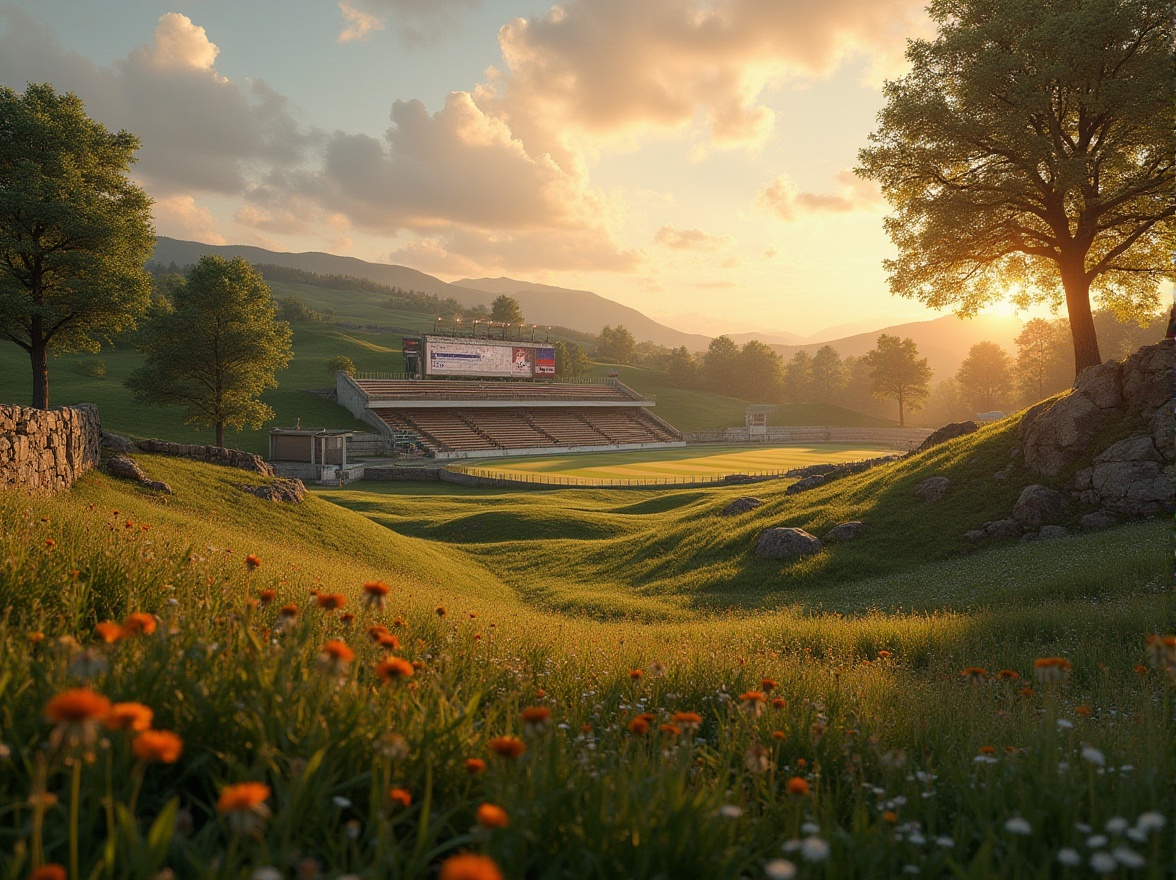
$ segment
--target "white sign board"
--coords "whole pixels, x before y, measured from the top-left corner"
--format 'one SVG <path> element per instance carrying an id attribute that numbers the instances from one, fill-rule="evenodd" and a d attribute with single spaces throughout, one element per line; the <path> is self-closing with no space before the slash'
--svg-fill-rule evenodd
<path id="1" fill-rule="evenodd" d="M 474 376 L 528 378 L 533 376 L 534 355 L 533 346 L 453 340 L 440 340 L 428 338 L 426 342 L 425 376 Z"/>

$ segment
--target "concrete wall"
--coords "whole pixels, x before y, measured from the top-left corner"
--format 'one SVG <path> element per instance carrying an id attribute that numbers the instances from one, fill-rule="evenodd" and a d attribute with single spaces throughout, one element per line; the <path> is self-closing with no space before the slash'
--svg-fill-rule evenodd
<path id="1" fill-rule="evenodd" d="M 368 400 L 367 396 L 359 386 L 346 372 L 338 371 L 336 375 L 336 402 L 345 408 L 357 419 L 361 419 L 367 410 Z"/>
<path id="2" fill-rule="evenodd" d="M 87 405 L 48 411 L 0 404 L 0 489 L 17 489 L 36 492 L 55 492 L 67 489 L 86 471 L 98 465 L 101 424 L 96 406 Z"/>

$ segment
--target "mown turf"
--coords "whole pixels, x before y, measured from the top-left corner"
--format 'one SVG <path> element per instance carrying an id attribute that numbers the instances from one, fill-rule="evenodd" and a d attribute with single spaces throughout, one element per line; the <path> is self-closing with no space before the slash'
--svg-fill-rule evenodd
<path id="1" fill-rule="evenodd" d="M 851 444 L 792 444 L 752 448 L 729 446 L 675 448 L 671 449 L 561 455 L 479 460 L 476 464 L 460 467 L 464 471 L 478 475 L 511 477 L 529 474 L 548 476 L 578 477 L 588 482 L 632 479 L 681 480 L 739 474 L 757 475 L 780 474 L 795 468 L 817 464 L 835 464 L 874 458 L 895 453 L 895 448 L 882 445 Z"/>

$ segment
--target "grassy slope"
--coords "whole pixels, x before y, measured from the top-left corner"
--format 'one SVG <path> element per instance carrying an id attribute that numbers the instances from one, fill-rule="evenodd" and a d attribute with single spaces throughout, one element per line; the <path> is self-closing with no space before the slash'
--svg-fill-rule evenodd
<path id="1" fill-rule="evenodd" d="M 510 877 L 758 876 L 804 820 L 834 849 L 824 877 L 896 876 L 913 862 L 928 876 L 1043 876 L 1060 846 L 1083 846 L 1073 826 L 1165 807 L 1171 740 L 1157 717 L 1158 682 L 1130 672 L 1142 657 L 1142 634 L 1163 626 L 1161 523 L 1144 523 L 1071 540 L 999 547 L 952 558 L 952 537 L 965 512 L 951 500 L 931 512 L 904 499 L 913 535 L 890 537 L 898 562 L 889 574 L 824 581 L 838 551 L 814 570 L 765 567 L 758 582 L 744 575 L 747 541 L 759 525 L 711 518 L 734 491 L 516 494 L 430 487 L 399 495 L 353 497 L 348 503 L 429 540 L 405 537 L 315 497 L 291 508 L 258 501 L 234 487 L 257 478 L 233 471 L 143 455 L 147 472 L 172 484 L 177 494 L 162 500 L 95 472 L 66 495 L 44 500 L 0 495 L 0 607 L 13 609 L 0 624 L 0 683 L 0 715 L 14 762 L 1 779 L 0 844 L 0 874 L 27 876 L 27 800 L 47 726 L 40 711 L 51 694 L 76 682 L 51 646 L 62 633 L 89 642 L 94 621 L 136 610 L 161 614 L 161 635 L 114 648 L 102 692 L 152 705 L 158 726 L 180 732 L 186 749 L 179 765 L 148 767 L 138 815 L 149 821 L 173 795 L 195 814 L 196 832 L 171 841 L 168 863 L 182 876 L 241 877 L 245 866 L 276 865 L 290 876 L 298 860 L 311 854 L 332 873 L 433 878 L 438 858 L 469 845 L 493 855 Z M 383 618 L 407 617 L 406 657 L 423 661 L 419 690 L 370 685 L 374 652 L 358 633 L 312 608 L 283 640 L 270 637 L 274 609 L 242 610 L 242 598 L 272 586 L 282 601 L 302 602 L 311 588 L 357 595 L 360 582 L 374 575 L 394 583 L 393 602 Z M 1001 431 L 991 429 L 883 474 L 863 475 L 852 486 L 857 503 L 941 468 L 965 482 L 970 460 L 1000 451 Z M 210 809 L 218 784 L 263 779 L 274 788 L 272 821 L 263 843 L 232 842 Z M 1008 686 L 967 687 L 958 670 L 975 664 L 1031 672 L 1034 657 L 1067 656 L 1076 670 L 1068 687 L 1023 700 Z M 462 761 L 485 754 L 488 737 L 519 730 L 518 709 L 538 700 L 567 728 L 530 738 L 526 759 L 470 780 Z M 703 740 L 681 749 L 629 736 L 624 723 L 638 709 L 655 712 L 658 724 L 679 708 L 703 713 Z M 102 762 L 85 771 L 81 876 L 91 875 L 104 839 Z M 46 817 L 47 858 L 65 862 L 69 773 L 51 753 L 46 785 L 63 799 Z M 345 685 L 336 688 L 314 669 L 319 647 L 327 637 L 348 639 L 360 655 Z M 787 707 L 752 720 L 731 705 L 767 674 Z M 1134 771 L 1128 776 L 1057 772 L 1060 759 L 1085 769 L 1079 750 L 1086 742 Z M 503 804 L 512 825 L 479 842 L 467 836 L 477 802 Z M 953 840 L 953 850 L 898 841 L 882 810 Z M 115 735 L 112 799 L 125 805 L 138 769 Z M 744 769 L 746 750 L 766 741 L 779 774 L 757 775 Z M 373 747 L 390 728 L 405 736 L 409 758 L 389 763 Z M 762 488 L 770 518 L 805 515 L 801 505 Z M 412 809 L 390 811 L 380 793 L 393 784 L 414 793 Z M 731 527 L 737 592 L 727 597 L 720 577 Z M 117 835 L 112 845 L 121 871 L 147 850 Z M 798 772 L 813 784 L 812 800 L 784 795 L 778 787 Z M 1171 861 L 1171 843 L 1155 836 L 1146 856 L 1157 869 Z M 1037 833 L 1020 841 L 1002 829 L 1011 816 L 1025 816 Z M 667 678 L 634 682 L 627 670 L 665 662 Z M 676 580 L 680 595 L 652 595 L 640 585 Z M 727 599 L 768 613 L 713 613 Z M 981 745 L 1000 751 L 994 767 L 972 761 Z M 899 518 L 898 499 L 882 497 L 874 510 Z M 344 821 L 363 822 L 357 844 L 347 844 Z M 734 802 L 744 817 L 721 821 L 716 811 Z M 246 575 L 243 554 L 261 555 L 262 569 Z M 698 602 L 688 599 L 689 569 L 697 566 Z M 831 489 L 810 499 L 826 509 L 837 502 Z M 1069 734 L 1052 723 L 1058 715 L 1079 722 Z M 441 625 L 432 609 L 439 602 L 455 612 Z M 1072 713 L 1079 703 L 1094 707 L 1088 722 Z M 828 736 L 811 731 L 827 715 Z M 638 552 L 660 540 L 660 555 Z"/>
<path id="2" fill-rule="evenodd" d="M 967 542 L 963 532 L 1008 515 L 1022 483 L 993 481 L 991 474 L 1008 463 L 1015 430 L 1010 419 L 896 464 L 837 481 L 799 495 L 786 496 L 784 483 L 650 494 L 600 490 L 493 492 L 490 506 L 484 493 L 427 493 L 408 483 L 324 491 L 324 496 L 360 511 L 402 534 L 458 545 L 468 557 L 488 566 L 532 603 L 558 610 L 605 616 L 622 613 L 654 619 L 736 607 L 756 609 L 787 607 L 855 611 L 870 607 L 968 607 L 976 602 L 1017 601 L 1024 589 L 1006 575 L 1022 565 L 1044 597 L 1081 595 L 1104 588 L 1100 554 L 1120 551 L 1131 570 L 1159 583 L 1165 565 L 1161 524 L 1145 523 L 1111 535 L 1077 538 L 1054 544 L 983 550 Z M 865 521 L 869 531 L 856 542 L 828 546 L 818 555 L 787 563 L 757 558 L 752 551 L 759 532 L 769 526 L 796 526 L 819 536 L 848 519 Z M 932 507 L 913 501 L 913 486 L 934 473 L 954 481 L 948 496 Z M 749 493 L 763 500 L 764 506 L 736 518 L 718 515 L 731 499 Z M 912 576 L 916 588 L 894 590 L 905 575 Z"/>

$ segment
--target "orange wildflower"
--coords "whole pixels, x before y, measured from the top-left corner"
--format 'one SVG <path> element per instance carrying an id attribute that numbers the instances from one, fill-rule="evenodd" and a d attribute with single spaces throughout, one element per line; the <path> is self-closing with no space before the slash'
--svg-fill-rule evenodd
<path id="1" fill-rule="evenodd" d="M 390 800 L 401 805 L 402 807 L 406 808 L 410 806 L 412 802 L 412 796 L 410 792 L 402 788 L 394 788 L 389 791 L 389 796 Z"/>
<path id="2" fill-rule="evenodd" d="M 1026 687 L 1021 688 L 1019 692 L 1022 697 L 1027 698 L 1031 697 L 1034 693 L 1033 689 Z"/>
<path id="3" fill-rule="evenodd" d="M 259 834 L 271 813 L 265 802 L 271 795 L 271 789 L 266 784 L 255 782 L 246 782 L 225 786 L 218 799 L 216 810 L 227 815 L 233 833 L 253 836 Z"/>
<path id="4" fill-rule="evenodd" d="M 878 659 L 883 660 L 888 659 L 892 656 L 892 652 L 882 649 L 877 652 Z"/>
<path id="5" fill-rule="evenodd" d="M 789 795 L 802 796 L 808 796 L 811 790 L 810 785 L 804 778 L 797 776 L 789 779 L 786 785 L 786 790 Z"/>
<path id="6" fill-rule="evenodd" d="M 56 547 L 56 541 L 50 537 L 45 540 L 45 547 L 50 550 Z"/>
<path id="7" fill-rule="evenodd" d="M 785 700 L 781 698 L 777 697 L 772 700 L 772 706 L 774 709 L 781 710 L 786 708 L 787 704 Z"/>
<path id="8" fill-rule="evenodd" d="M 635 681 L 639 681 L 644 675 L 643 671 L 640 669 L 634 669 L 629 672 L 629 678 Z"/>
<path id="9" fill-rule="evenodd" d="M 401 642 L 399 638 L 393 634 L 389 633 L 379 634 L 377 641 L 378 645 L 386 650 L 399 650 L 401 647 Z"/>
<path id="10" fill-rule="evenodd" d="M 110 644 L 117 642 L 128 635 L 123 626 L 113 621 L 104 621 L 96 624 L 95 631 L 98 637 L 105 643 Z"/>
<path id="11" fill-rule="evenodd" d="M 412 664 L 402 658 L 396 657 L 389 657 L 376 664 L 375 671 L 381 680 L 385 682 L 411 677 L 414 673 L 414 668 Z"/>
<path id="12" fill-rule="evenodd" d="M 29 876 L 29 880 L 67 880 L 68 876 L 66 868 L 58 863 L 48 863 L 32 871 Z"/>
<path id="13" fill-rule="evenodd" d="M 702 721 L 701 716 L 697 713 L 685 711 L 675 712 L 671 717 L 671 722 L 681 726 L 682 729 L 692 732 L 696 731 L 700 728 Z"/>
<path id="14" fill-rule="evenodd" d="M 996 754 L 996 748 L 992 746 L 986 746 L 988 745 L 979 747 L 979 754 L 984 755 L 991 755 Z"/>
<path id="15" fill-rule="evenodd" d="M 682 732 L 680 727 L 672 723 L 664 723 L 659 726 L 659 730 L 664 734 L 668 736 L 679 736 Z"/>
<path id="16" fill-rule="evenodd" d="M 345 642 L 338 640 L 330 640 L 324 644 L 318 659 L 318 667 L 320 671 L 329 676 L 342 676 L 346 674 L 350 664 L 354 659 L 354 653 Z"/>
<path id="17" fill-rule="evenodd" d="M 384 608 L 390 589 L 389 585 L 381 581 L 375 580 L 363 583 L 364 602 L 367 607 L 373 609 L 380 610 Z"/>
<path id="18" fill-rule="evenodd" d="M 547 724 L 550 719 L 551 713 L 548 708 L 540 706 L 533 706 L 523 709 L 521 714 L 525 730 L 527 734 L 536 735 L 542 733 L 546 728 Z"/>
<path id="19" fill-rule="evenodd" d="M 341 594 L 328 594 L 320 593 L 315 597 L 318 607 L 326 611 L 336 610 L 342 607 L 346 604 L 346 597 Z"/>
<path id="20" fill-rule="evenodd" d="M 491 803 L 481 803 L 476 811 L 476 820 L 478 825 L 484 828 L 506 828 L 509 824 L 509 817 L 507 812 L 501 807 Z"/>
<path id="21" fill-rule="evenodd" d="M 988 677 L 988 673 L 984 668 L 978 667 L 967 667 L 961 671 L 960 675 L 970 684 L 975 685 L 982 683 Z"/>
<path id="22" fill-rule="evenodd" d="M 1065 681 L 1068 677 L 1072 668 L 1071 663 L 1064 658 L 1056 657 L 1037 658 L 1034 663 L 1034 670 L 1037 680 L 1044 684 L 1049 685 Z"/>
<path id="23" fill-rule="evenodd" d="M 448 858 L 442 863 L 438 880 L 503 880 L 503 876 L 495 861 L 491 857 L 469 853 L 464 853 Z"/>
<path id="24" fill-rule="evenodd" d="M 157 730 L 146 730 L 137 736 L 132 743 L 132 750 L 136 756 L 145 761 L 168 763 L 176 763 L 182 751 L 183 745 L 181 737 L 171 731 Z"/>
<path id="25" fill-rule="evenodd" d="M 350 612 L 344 612 L 339 615 L 339 620 L 343 625 L 349 626 L 353 624 L 355 620 L 355 615 Z"/>
<path id="26" fill-rule="evenodd" d="M 526 744 L 514 736 L 501 736 L 491 739 L 488 744 L 488 747 L 492 753 L 500 757 L 513 759 L 522 755 L 526 750 Z"/>
<path id="27" fill-rule="evenodd" d="M 1020 677 L 1019 673 L 1008 669 L 1002 669 L 997 673 L 996 677 L 1001 680 L 1008 681 L 1018 680 Z"/>
<path id="28" fill-rule="evenodd" d="M 486 771 L 486 762 L 479 758 L 467 758 L 464 763 L 465 770 L 471 775 L 476 775 Z"/>
<path id="29" fill-rule="evenodd" d="M 1146 666 L 1142 664 L 1137 664 L 1133 667 L 1135 672 L 1140 675 L 1146 675 L 1148 670 Z"/>
<path id="30" fill-rule="evenodd" d="M 770 734 L 774 740 L 781 741 L 785 739 L 785 735 L 783 731 L 779 730 L 775 730 Z"/>
<path id="31" fill-rule="evenodd" d="M 765 695 L 759 691 L 751 691 L 741 694 L 739 698 L 741 702 L 740 708 L 746 713 L 755 717 L 761 713 L 766 700 Z"/>
<path id="32" fill-rule="evenodd" d="M 136 702 L 114 703 L 104 718 L 104 725 L 111 730 L 132 730 L 138 732 L 146 731 L 150 728 L 153 717 L 153 710 L 144 704 Z"/>
<path id="33" fill-rule="evenodd" d="M 260 603 L 267 606 L 273 603 L 276 597 L 276 591 L 272 589 L 264 589 L 259 591 L 258 598 Z"/>
<path id="34" fill-rule="evenodd" d="M 246 782 L 224 786 L 218 799 L 216 808 L 218 812 L 227 813 L 240 812 L 254 810 L 265 802 L 272 794 L 270 787 L 262 783 L 254 782 Z"/>
<path id="35" fill-rule="evenodd" d="M 1082 705 L 1075 707 L 1074 713 L 1081 717 L 1089 719 L 1092 715 L 1091 707 L 1085 705 Z"/>
<path id="36" fill-rule="evenodd" d="M 261 566 L 261 560 L 258 556 L 251 554 L 247 554 L 244 560 L 244 564 L 248 571 L 252 572 Z"/>
<path id="37" fill-rule="evenodd" d="M 648 733 L 649 727 L 649 723 L 644 716 L 636 716 L 630 720 L 627 726 L 630 733 L 637 736 L 642 736 Z"/>
<path id="38" fill-rule="evenodd" d="M 888 824 L 896 824 L 898 817 L 894 811 L 887 810 L 882 813 L 881 818 Z"/>
<path id="39" fill-rule="evenodd" d="M 764 693 L 769 693 L 777 687 L 777 683 L 774 679 L 768 678 L 763 678 L 761 681 L 761 688 Z"/>
<path id="40" fill-rule="evenodd" d="M 124 630 L 127 635 L 137 635 L 139 634 L 150 635 L 156 630 L 157 624 L 156 618 L 151 614 L 140 612 L 136 612 L 128 615 L 122 625 Z"/>
<path id="41" fill-rule="evenodd" d="M 59 724 L 73 725 L 97 722 L 109 713 L 112 704 L 107 698 L 87 688 L 77 688 L 64 691 L 50 699 L 43 712 L 49 721 Z"/>
<path id="42" fill-rule="evenodd" d="M 381 635 L 391 634 L 387 627 L 381 624 L 374 624 L 367 627 L 366 633 L 372 641 L 378 643 Z"/>
<path id="43" fill-rule="evenodd" d="M 446 616 L 447 612 L 446 608 L 443 606 L 436 606 L 435 612 L 438 617 L 443 618 Z"/>
<path id="44" fill-rule="evenodd" d="M 45 637 L 44 633 L 39 631 L 28 632 L 26 637 L 29 642 L 33 644 L 36 644 L 44 641 Z"/>

